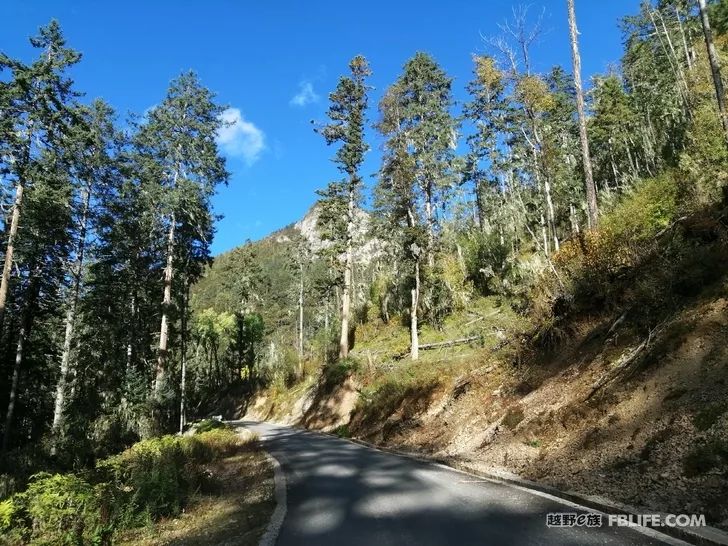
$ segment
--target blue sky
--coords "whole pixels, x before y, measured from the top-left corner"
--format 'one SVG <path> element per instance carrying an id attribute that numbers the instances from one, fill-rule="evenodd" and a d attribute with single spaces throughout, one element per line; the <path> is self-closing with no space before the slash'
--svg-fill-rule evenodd
<path id="1" fill-rule="evenodd" d="M 226 114 L 235 124 L 222 138 L 232 176 L 228 187 L 221 189 L 215 199 L 215 211 L 222 216 L 212 250 L 217 254 L 250 239 L 257 239 L 300 218 L 316 200 L 314 191 L 338 175 L 330 159 L 334 151 L 312 130 L 310 119 L 324 120 L 327 96 L 353 56 L 362 53 L 369 59 L 373 72 L 372 106 L 398 74 L 404 62 L 417 51 L 428 51 L 454 79 L 455 98 L 465 99 L 463 87 L 470 78 L 472 53 L 490 52 L 482 38 L 500 34 L 498 23 L 509 17 L 518 0 L 397 0 L 357 2 L 321 1 L 145 0 L 88 1 L 72 0 L 4 0 L 0 4 L 0 51 L 26 59 L 32 52 L 26 38 L 53 17 L 60 21 L 70 45 L 83 53 L 83 62 L 72 71 L 78 87 L 90 98 L 103 97 L 121 113 L 143 112 L 162 98 L 170 80 L 184 70 L 193 69 L 231 110 Z M 618 18 L 637 11 L 639 0 L 576 0 L 584 79 L 618 61 L 622 50 Z M 565 0 L 530 1 L 532 15 L 545 9 L 543 36 L 533 50 L 534 69 L 544 71 L 556 63 L 571 68 Z M 377 144 L 372 131 L 368 132 L 375 149 L 368 154 L 364 173 L 369 182 L 377 167 Z"/>

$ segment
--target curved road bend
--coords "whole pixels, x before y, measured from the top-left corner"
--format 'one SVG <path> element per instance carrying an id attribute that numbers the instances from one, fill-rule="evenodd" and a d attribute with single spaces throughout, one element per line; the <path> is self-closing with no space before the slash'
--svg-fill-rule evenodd
<path id="1" fill-rule="evenodd" d="M 683 542 L 655 533 L 649 536 L 628 528 L 608 527 L 605 520 L 602 528 L 550 528 L 546 526 L 546 513 L 585 511 L 549 498 L 504 484 L 482 480 L 436 465 L 390 454 L 330 436 L 267 423 L 238 422 L 258 433 L 266 448 L 280 463 L 287 480 L 287 511 L 276 545 L 281 546 L 345 546 L 556 545 L 560 546 L 678 544 Z"/>

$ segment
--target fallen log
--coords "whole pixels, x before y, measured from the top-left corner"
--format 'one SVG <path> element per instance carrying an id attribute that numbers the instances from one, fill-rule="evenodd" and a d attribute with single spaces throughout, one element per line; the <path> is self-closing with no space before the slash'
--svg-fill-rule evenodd
<path id="1" fill-rule="evenodd" d="M 419 345 L 419 350 L 425 350 L 441 348 L 449 347 L 473 342 L 481 339 L 481 336 L 471 336 L 469 337 L 446 341 Z"/>
<path id="2" fill-rule="evenodd" d="M 419 345 L 419 350 L 429 350 L 450 347 L 470 343 L 482 339 L 482 336 L 469 336 L 471 337 L 462 338 L 440 342 Z M 393 357 L 394 360 L 401 360 L 410 354 L 409 350 L 398 354 Z"/>
<path id="3" fill-rule="evenodd" d="M 583 400 L 588 401 L 593 395 L 616 379 L 620 376 L 627 378 L 631 377 L 638 368 L 642 360 L 645 355 L 645 351 L 649 346 L 653 339 L 661 334 L 664 328 L 661 326 L 649 331 L 646 339 L 632 349 L 624 353 L 617 361 L 612 368 L 605 373 L 597 382 L 593 384 L 589 393 Z"/>
<path id="4" fill-rule="evenodd" d="M 683 216 L 678 218 L 673 222 L 658 232 L 654 237 L 655 240 L 657 240 L 667 233 L 672 231 L 678 224 L 685 222 L 688 218 L 688 216 Z"/>

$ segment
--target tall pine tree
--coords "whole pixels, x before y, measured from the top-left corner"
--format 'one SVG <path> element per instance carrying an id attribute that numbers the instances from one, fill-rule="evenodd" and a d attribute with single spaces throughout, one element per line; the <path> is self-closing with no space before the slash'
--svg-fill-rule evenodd
<path id="1" fill-rule="evenodd" d="M 319 217 L 324 228 L 324 236 L 334 242 L 329 252 L 343 253 L 344 257 L 341 305 L 341 327 L 339 347 L 339 358 L 347 358 L 349 350 L 352 280 L 354 264 L 353 248 L 357 219 L 357 213 L 361 206 L 363 182 L 360 171 L 368 146 L 364 139 L 364 129 L 366 121 L 367 95 L 366 78 L 371 74 L 367 60 L 361 56 L 355 56 L 349 64 L 351 75 L 341 77 L 335 91 L 330 94 L 330 106 L 327 112 L 330 122 L 318 129 L 328 144 L 341 143 L 334 160 L 345 179 L 331 182 L 326 189 L 319 192 L 321 199 Z"/>

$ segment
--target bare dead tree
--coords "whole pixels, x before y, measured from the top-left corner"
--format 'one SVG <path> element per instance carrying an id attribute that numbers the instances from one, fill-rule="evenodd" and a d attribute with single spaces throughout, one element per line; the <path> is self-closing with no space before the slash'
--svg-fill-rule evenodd
<path id="1" fill-rule="evenodd" d="M 724 88 L 721 73 L 720 61 L 713 41 L 712 33 L 706 4 L 706 0 L 698 0 L 701 19 L 706 46 L 714 84 L 716 95 L 718 108 L 724 131 L 727 144 L 728 142 L 728 115 L 726 111 Z"/>
<path id="2" fill-rule="evenodd" d="M 598 208 L 596 188 L 593 177 L 586 122 L 584 96 L 581 78 L 581 62 L 578 44 L 578 34 L 574 4 L 574 0 L 567 0 L 568 13 L 572 54 L 574 85 L 576 92 L 579 131 L 582 153 L 589 224 L 590 229 L 596 227 L 598 220 Z"/>

